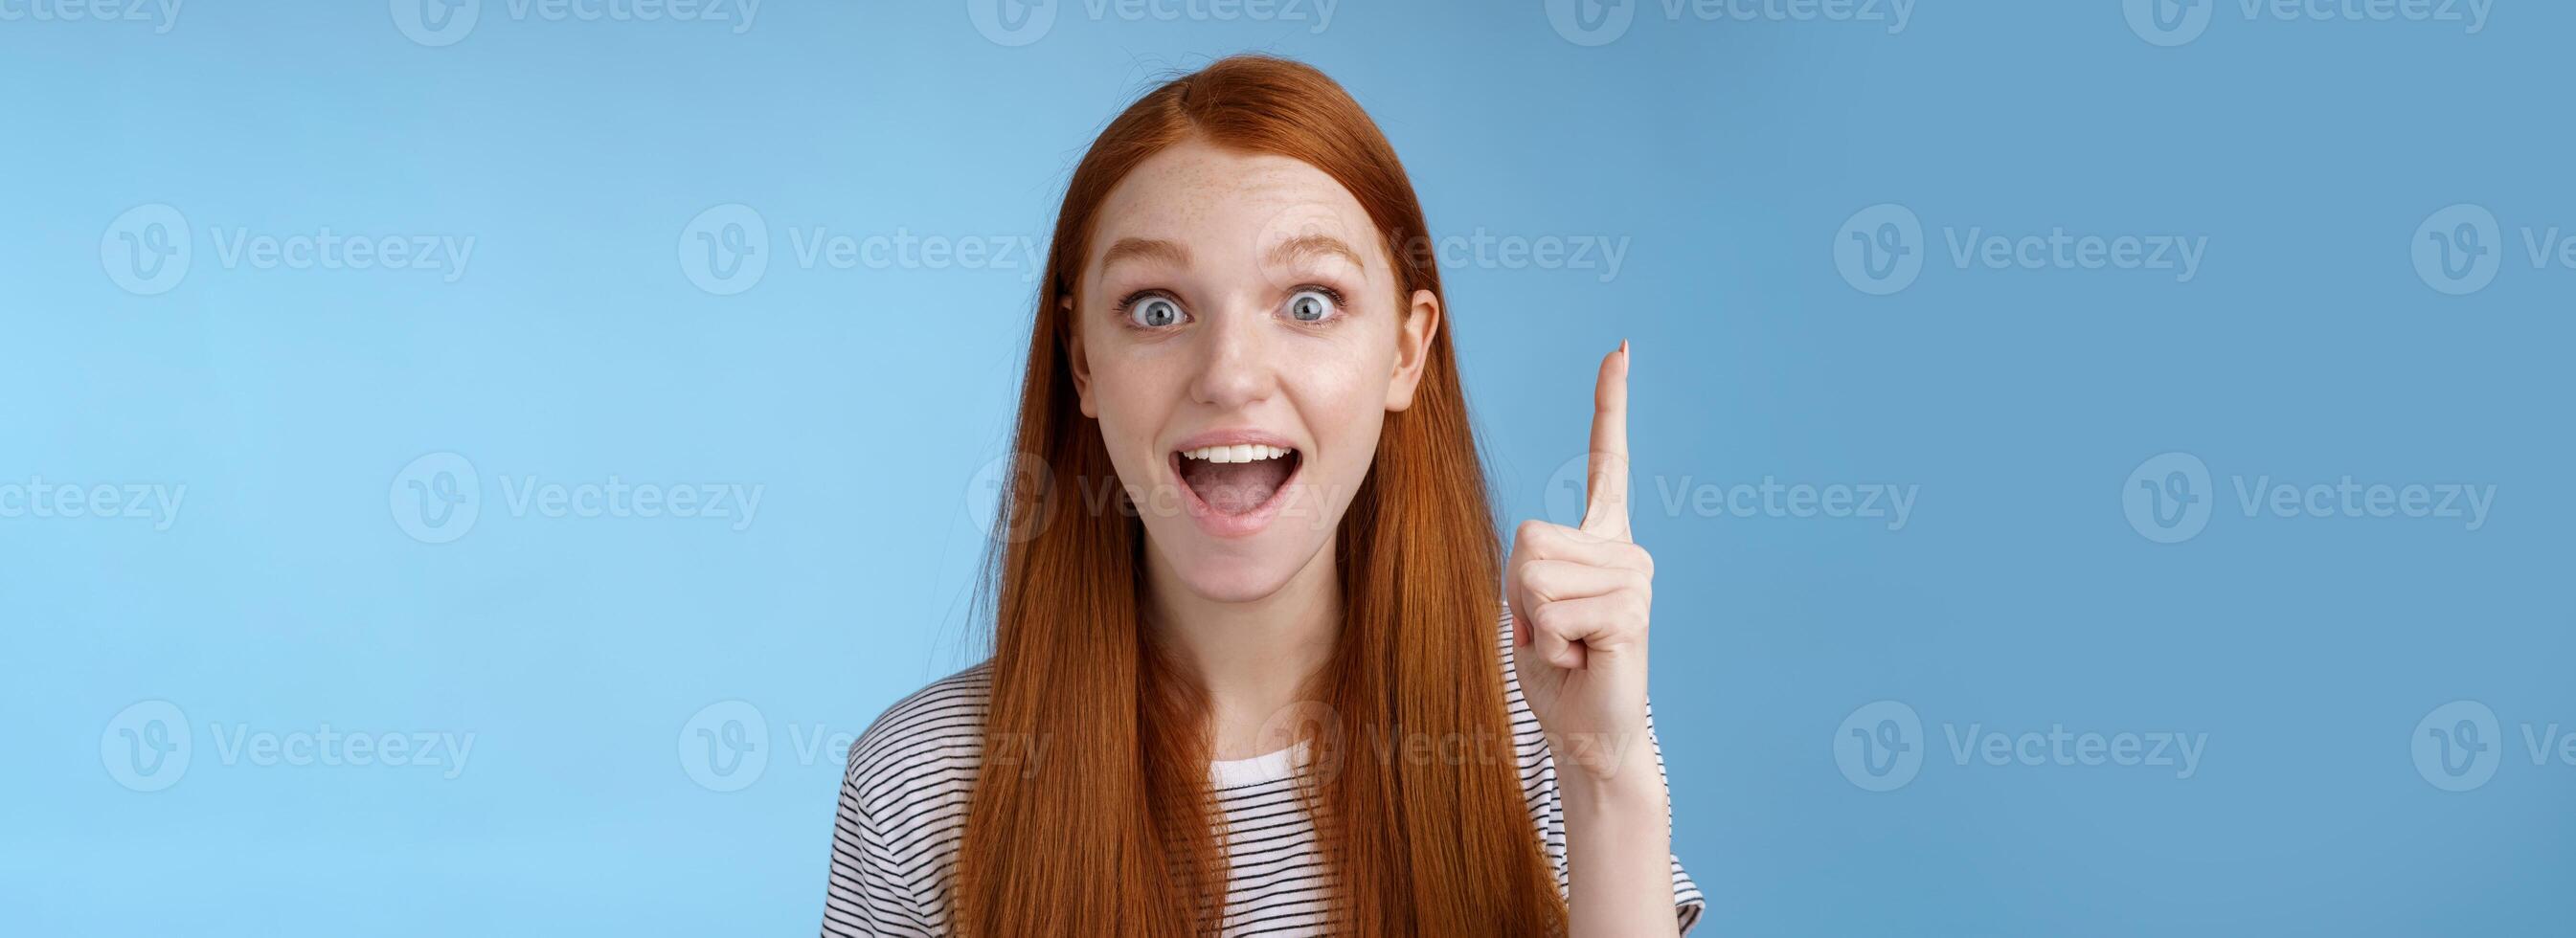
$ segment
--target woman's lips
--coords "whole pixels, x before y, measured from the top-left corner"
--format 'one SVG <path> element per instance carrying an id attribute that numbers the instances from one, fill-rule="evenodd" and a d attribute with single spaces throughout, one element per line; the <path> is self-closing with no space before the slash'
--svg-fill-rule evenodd
<path id="1" fill-rule="evenodd" d="M 1188 514 L 1210 535 L 1237 538 L 1264 529 L 1285 503 L 1290 487 L 1302 471 L 1303 454 L 1291 448 L 1257 444 L 1224 444 L 1172 452 L 1169 465 L 1183 495 L 1182 502 Z"/>

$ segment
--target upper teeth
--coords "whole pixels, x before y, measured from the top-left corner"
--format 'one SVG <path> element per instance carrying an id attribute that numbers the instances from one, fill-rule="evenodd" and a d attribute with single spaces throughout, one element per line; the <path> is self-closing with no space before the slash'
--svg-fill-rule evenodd
<path id="1" fill-rule="evenodd" d="M 1258 460 L 1282 458 L 1294 451 L 1290 449 L 1256 444 L 1239 444 L 1228 446 L 1212 446 L 1183 451 L 1181 455 L 1187 458 L 1209 461 L 1215 463 L 1246 463 Z"/>

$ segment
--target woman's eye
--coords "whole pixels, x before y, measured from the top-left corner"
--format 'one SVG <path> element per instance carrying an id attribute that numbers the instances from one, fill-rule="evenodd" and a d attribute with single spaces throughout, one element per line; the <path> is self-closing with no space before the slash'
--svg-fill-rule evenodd
<path id="1" fill-rule="evenodd" d="M 1321 291 L 1310 289 L 1301 291 L 1291 297 L 1288 306 L 1290 317 L 1301 322 L 1319 322 L 1328 319 L 1338 312 L 1338 304 L 1333 297 Z"/>
<path id="2" fill-rule="evenodd" d="M 1175 302 L 1165 297 L 1153 296 L 1144 298 L 1130 307 L 1129 317 L 1135 325 L 1148 328 L 1161 328 L 1176 324 L 1182 320 L 1182 312 Z"/>

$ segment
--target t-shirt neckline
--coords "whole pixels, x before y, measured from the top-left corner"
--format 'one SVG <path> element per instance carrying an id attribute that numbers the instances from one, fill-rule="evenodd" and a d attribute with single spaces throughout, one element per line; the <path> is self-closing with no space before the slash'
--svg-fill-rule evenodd
<path id="1" fill-rule="evenodd" d="M 1307 748 L 1307 743 L 1301 740 L 1294 746 L 1243 759 L 1212 761 L 1209 765 L 1213 786 L 1220 789 L 1235 788 L 1292 778 Z"/>

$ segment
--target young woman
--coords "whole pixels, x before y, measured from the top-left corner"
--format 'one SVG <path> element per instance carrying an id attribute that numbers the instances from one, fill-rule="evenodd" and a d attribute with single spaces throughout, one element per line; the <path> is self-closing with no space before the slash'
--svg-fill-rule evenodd
<path id="1" fill-rule="evenodd" d="M 1105 936 L 1289 935 L 1650 936 L 1687 930 L 1704 908 L 1699 891 L 1670 853 L 1668 794 L 1646 697 L 1650 558 L 1628 538 L 1624 343 L 1600 365 L 1588 510 L 1581 528 L 1524 522 L 1505 570 L 1448 334 L 1450 324 L 1420 206 L 1394 152 L 1370 118 L 1327 76 L 1291 61 L 1236 56 L 1158 87 L 1112 121 L 1074 171 L 1059 214 L 1036 312 L 993 571 L 994 655 L 893 704 L 853 746 L 838 811 L 823 930 L 826 935 Z"/>

